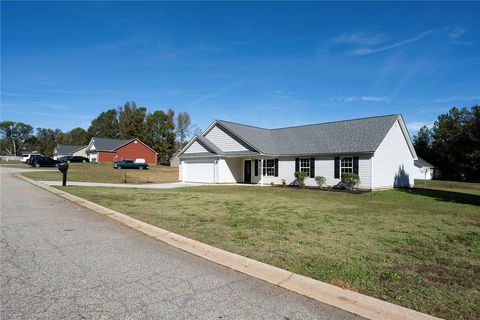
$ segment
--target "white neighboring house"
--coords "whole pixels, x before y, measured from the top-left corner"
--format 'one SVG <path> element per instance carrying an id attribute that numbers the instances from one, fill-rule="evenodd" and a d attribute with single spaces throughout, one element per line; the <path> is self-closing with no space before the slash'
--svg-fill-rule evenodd
<path id="1" fill-rule="evenodd" d="M 74 145 L 68 145 L 60 144 L 55 147 L 54 152 L 54 159 L 58 159 L 65 156 L 78 156 L 87 157 L 86 148 L 87 150 L 87 145 L 82 146 Z"/>
<path id="2" fill-rule="evenodd" d="M 426 161 L 422 158 L 418 157 L 418 159 L 414 161 L 414 165 L 416 169 L 414 174 L 414 178 L 416 179 L 420 179 L 425 180 L 423 179 L 431 180 L 434 176 L 434 166 Z"/>
<path id="3" fill-rule="evenodd" d="M 305 180 L 306 185 L 316 185 L 314 176 L 322 176 L 326 178 L 326 185 L 333 186 L 340 182 L 341 173 L 357 173 L 361 179 L 360 189 L 380 189 L 413 186 L 416 169 L 413 164 L 417 157 L 404 121 L 400 114 L 391 115 L 274 129 L 265 129 L 216 119 L 203 134 L 192 138 L 179 154 L 180 161 L 179 178 L 183 182 L 228 183 L 281 184 L 283 179 L 288 184 L 296 184 L 294 173 L 298 171 L 306 172 L 308 176 Z"/>

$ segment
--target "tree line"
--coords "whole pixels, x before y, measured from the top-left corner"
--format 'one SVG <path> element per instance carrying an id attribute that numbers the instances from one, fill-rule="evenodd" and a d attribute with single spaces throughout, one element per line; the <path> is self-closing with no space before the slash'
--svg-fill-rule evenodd
<path id="1" fill-rule="evenodd" d="M 56 144 L 86 145 L 92 137 L 120 139 L 127 139 L 138 138 L 158 152 L 158 162 L 165 164 L 177 150 L 184 146 L 190 134 L 198 134 L 199 129 L 192 126 L 190 115 L 186 112 L 175 113 L 172 109 L 149 112 L 146 107 L 139 107 L 133 102 L 126 102 L 123 106 L 107 110 L 101 113 L 93 120 L 87 130 L 80 127 L 75 128 L 67 132 L 63 132 L 59 129 L 41 128 L 34 129 L 31 125 L 20 122 L 4 121 L 0 123 L 1 154 L 6 155 L 19 155 L 27 151 L 37 151 L 45 155 L 52 155 Z"/>
<path id="2" fill-rule="evenodd" d="M 447 114 L 441 114 L 435 122 L 432 128 L 422 127 L 413 138 L 414 145 L 417 155 L 429 162 L 439 169 L 439 178 L 447 180 L 456 180 L 476 182 L 480 182 L 480 106 L 476 105 L 469 109 L 464 107 L 460 108 L 455 107 L 451 108 Z"/>

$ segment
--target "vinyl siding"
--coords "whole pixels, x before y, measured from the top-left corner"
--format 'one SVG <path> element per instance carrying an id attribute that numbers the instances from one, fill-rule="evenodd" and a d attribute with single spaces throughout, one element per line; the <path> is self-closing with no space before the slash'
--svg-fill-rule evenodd
<path id="1" fill-rule="evenodd" d="M 272 182 L 275 184 L 281 184 L 283 178 L 287 185 L 294 184 L 295 180 L 294 174 L 295 172 L 295 157 L 279 157 L 279 177 L 265 176 L 263 180 L 264 184 L 269 184 Z M 337 184 L 341 179 L 334 179 L 334 161 L 335 155 L 327 156 L 315 156 L 315 176 L 324 176 L 326 179 L 326 185 L 333 186 Z M 372 189 L 371 180 L 371 155 L 357 155 L 359 158 L 359 174 L 361 182 L 359 188 L 366 189 Z M 260 169 L 259 172 L 259 176 L 255 177 L 254 174 L 254 161 L 252 161 L 252 183 L 261 183 Z M 307 186 L 318 186 L 314 178 L 306 178 L 305 182 Z"/>
<path id="2" fill-rule="evenodd" d="M 420 179 L 424 180 L 426 178 L 427 180 L 431 180 L 433 175 L 433 171 L 430 167 L 428 170 L 426 174 L 426 175 L 420 171 L 421 169 L 420 167 L 414 166 L 414 168 L 413 175 L 414 179 Z"/>
<path id="3" fill-rule="evenodd" d="M 84 147 L 86 148 L 83 148 L 73 153 L 73 156 L 78 156 L 87 157 L 86 150 L 88 148 Z"/>
<path id="4" fill-rule="evenodd" d="M 218 161 L 219 171 L 219 183 L 234 183 L 243 182 L 243 159 L 239 158 L 231 158 L 227 159 L 221 159 Z"/>
<path id="5" fill-rule="evenodd" d="M 205 148 L 201 145 L 201 144 L 196 141 L 194 141 L 190 146 L 184 153 L 195 153 L 210 152 Z"/>
<path id="6" fill-rule="evenodd" d="M 405 137 L 397 120 L 387 134 L 375 153 L 372 159 L 373 171 L 373 188 L 390 188 L 395 186 L 402 187 L 412 186 L 414 177 L 415 175 L 414 170 L 419 170 L 414 167 L 414 160 L 407 143 L 406 139 L 410 139 L 409 137 Z"/>
<path id="7" fill-rule="evenodd" d="M 225 152 L 236 151 L 245 151 L 249 150 L 244 144 L 239 141 L 228 134 L 217 126 L 215 126 L 207 133 L 206 138 L 210 140 L 214 144 L 221 150 Z"/>

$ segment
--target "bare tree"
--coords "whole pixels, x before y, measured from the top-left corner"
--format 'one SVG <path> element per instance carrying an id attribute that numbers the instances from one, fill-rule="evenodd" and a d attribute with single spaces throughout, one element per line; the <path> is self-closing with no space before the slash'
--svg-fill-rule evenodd
<path id="1" fill-rule="evenodd" d="M 177 114 L 176 123 L 176 129 L 177 139 L 181 148 L 184 146 L 189 135 L 191 130 L 191 119 L 190 115 L 186 112 L 180 112 Z"/>

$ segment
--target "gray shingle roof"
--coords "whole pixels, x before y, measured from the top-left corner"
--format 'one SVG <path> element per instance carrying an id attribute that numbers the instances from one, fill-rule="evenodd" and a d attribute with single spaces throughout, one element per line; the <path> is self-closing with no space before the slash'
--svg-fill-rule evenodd
<path id="1" fill-rule="evenodd" d="M 434 168 L 434 165 L 431 164 L 422 158 L 418 157 L 418 159 L 414 161 L 415 166 L 420 167 L 425 167 Z"/>
<path id="2" fill-rule="evenodd" d="M 72 154 L 76 151 L 81 149 L 87 147 L 86 145 L 82 146 L 76 145 L 68 145 L 60 144 L 56 146 L 55 150 L 56 150 L 55 154 Z"/>
<path id="3" fill-rule="evenodd" d="M 212 152 L 216 154 L 221 154 L 222 152 L 218 147 L 209 140 L 203 136 L 197 135 L 196 137 L 202 145 L 208 149 Z"/>
<path id="4" fill-rule="evenodd" d="M 93 142 L 94 147 L 95 145 L 95 150 L 93 151 L 113 151 L 122 146 L 136 139 L 118 139 L 102 138 L 94 137 L 92 138 Z"/>
<path id="5" fill-rule="evenodd" d="M 378 147 L 394 123 L 401 115 L 390 115 L 373 117 L 316 124 L 292 127 L 273 129 L 266 129 L 220 120 L 216 120 L 219 124 L 239 137 L 259 151 L 264 154 L 281 155 L 317 154 L 374 152 Z"/>
<path id="6" fill-rule="evenodd" d="M 180 158 L 187 158 L 204 157 L 215 156 L 219 155 L 227 157 L 250 156 L 258 155 L 260 153 L 253 151 L 233 151 L 225 152 L 220 149 L 208 139 L 203 136 L 194 136 L 199 142 L 201 144 L 208 150 L 208 152 L 194 153 L 184 153 L 180 155 Z"/>

